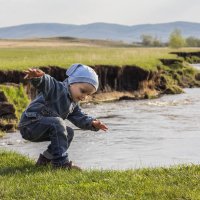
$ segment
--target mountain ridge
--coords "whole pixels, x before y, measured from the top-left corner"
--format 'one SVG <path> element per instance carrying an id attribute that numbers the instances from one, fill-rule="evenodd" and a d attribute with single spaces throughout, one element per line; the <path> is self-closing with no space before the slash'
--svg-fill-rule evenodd
<path id="1" fill-rule="evenodd" d="M 147 34 L 158 37 L 163 43 L 167 41 L 171 32 L 175 29 L 180 29 L 184 37 L 194 36 L 195 37 L 200 37 L 200 23 L 196 22 L 177 21 L 171 22 L 152 24 L 125 25 L 112 23 L 98 22 L 87 24 L 77 25 L 73 24 L 53 23 L 38 23 L 24 24 L 12 26 L 4 27 L 0 28 L 0 39 L 20 39 L 48 37 L 73 37 L 91 39 L 97 39 L 122 41 L 130 43 L 131 42 L 139 42 L 142 34 Z"/>

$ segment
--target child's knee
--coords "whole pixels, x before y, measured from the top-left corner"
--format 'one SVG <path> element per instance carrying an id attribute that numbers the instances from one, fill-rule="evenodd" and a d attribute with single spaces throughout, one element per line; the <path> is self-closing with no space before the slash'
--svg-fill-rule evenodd
<path id="1" fill-rule="evenodd" d="M 31 128 L 29 128 L 25 126 L 20 128 L 20 132 L 22 136 L 23 139 L 31 141 L 33 140 L 32 133 L 33 132 L 29 129 Z"/>
<path id="2" fill-rule="evenodd" d="M 55 117 L 55 119 L 54 117 L 52 121 L 52 118 L 50 122 L 49 120 L 50 124 L 52 122 L 53 125 L 56 126 L 63 127 L 65 130 L 65 125 L 66 127 L 65 122 L 62 118 L 58 117 Z"/>
<path id="3" fill-rule="evenodd" d="M 74 137 L 74 131 L 71 127 L 67 127 L 67 132 L 69 137 L 72 138 Z"/>

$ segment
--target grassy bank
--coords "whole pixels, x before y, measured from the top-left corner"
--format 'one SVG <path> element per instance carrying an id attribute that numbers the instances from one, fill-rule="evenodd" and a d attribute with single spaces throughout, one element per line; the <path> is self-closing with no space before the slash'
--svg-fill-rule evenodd
<path id="1" fill-rule="evenodd" d="M 109 41 L 103 40 L 92 40 L 69 38 L 50 38 L 46 39 L 14 40 L 0 40 L 0 70 L 11 70 L 15 69 L 22 70 L 26 69 L 30 67 L 39 66 L 54 66 L 67 67 L 74 63 L 83 63 L 89 65 L 114 65 L 118 66 L 127 65 L 136 65 L 148 69 L 156 69 L 157 65 L 161 64 L 159 60 L 161 58 L 167 59 L 172 58 L 176 58 L 176 54 L 169 54 L 169 52 L 182 51 L 188 52 L 193 51 L 199 51 L 200 48 L 184 48 L 176 50 L 169 48 L 147 48 L 133 47 L 133 45 L 124 44 L 120 42 Z"/>
<path id="2" fill-rule="evenodd" d="M 66 42 L 66 41 L 56 39 L 40 40 L 26 41 L 20 40 L 8 41 L 0 40 L 0 70 L 23 70 L 30 67 L 49 66 L 69 67 L 73 63 L 84 63 L 88 65 L 110 65 L 114 66 L 135 65 L 145 69 L 153 71 L 155 70 L 158 78 L 153 80 L 145 81 L 139 85 L 143 86 L 137 90 L 138 93 L 135 99 L 142 98 L 153 98 L 157 97 L 161 94 L 175 94 L 183 92 L 181 88 L 184 87 L 189 87 L 200 86 L 199 80 L 200 76 L 199 72 L 188 66 L 188 63 L 184 62 L 179 64 L 175 64 L 170 66 L 162 64 L 159 59 L 173 59 L 177 57 L 175 54 L 168 54 L 175 49 L 165 48 L 141 48 L 111 43 L 104 41 L 94 41 L 86 40 Z M 16 115 L 18 119 L 22 112 L 29 102 L 29 100 L 26 95 L 22 86 L 18 88 L 14 87 L 2 86 L 0 88 L 4 92 L 8 99 L 9 103 L 13 104 L 16 111 Z M 183 49 L 178 49 L 178 51 L 198 51 L 198 48 L 185 48 Z M 199 76 L 198 80 L 195 79 Z M 0 137 L 3 135 L 1 132 Z M 0 122 L 5 123 L 2 120 Z"/>
<path id="3" fill-rule="evenodd" d="M 22 113 L 25 109 L 27 105 L 28 105 L 30 101 L 24 87 L 23 87 L 21 83 L 20 85 L 0 85 L 0 91 L 3 91 L 8 103 L 12 104 L 14 107 L 14 112 L 15 118 L 11 117 L 7 117 L 4 113 L 4 115 L 1 119 L 0 117 L 0 125 L 1 129 L 0 134 L 0 138 L 4 136 L 5 135 L 5 131 L 14 131 L 16 128 L 19 120 Z M 9 110 L 7 115 L 11 114 Z"/>
<path id="4" fill-rule="evenodd" d="M 159 60 L 161 58 L 176 58 L 176 55 L 168 54 L 173 50 L 168 48 L 126 48 L 104 47 L 83 47 L 85 46 L 79 47 L 74 46 L 72 47 L 34 47 L 4 48 L 0 48 L 0 56 L 1 60 L 0 65 L 0 70 L 11 70 L 15 69 L 22 70 L 35 66 L 54 66 L 67 67 L 74 63 L 83 63 L 89 65 L 101 64 L 102 65 L 115 65 L 119 66 L 126 65 L 136 65 L 142 67 L 146 69 L 156 69 L 157 65 L 161 64 Z"/>
<path id="5" fill-rule="evenodd" d="M 30 101 L 28 97 L 22 84 L 18 85 L 20 86 L 4 85 L 0 85 L 0 90 L 4 92 L 5 95 L 8 100 L 8 102 L 14 105 L 15 109 L 15 113 L 17 118 L 19 119 L 21 115 L 21 114 L 29 103 L 30 103 Z"/>
<path id="6" fill-rule="evenodd" d="M 89 65 L 100 64 L 111 65 L 115 65 L 119 66 L 127 64 L 129 65 L 133 64 L 147 68 L 154 68 L 159 62 L 158 58 L 175 58 L 175 55 L 168 55 L 169 49 L 158 48 L 154 49 L 140 48 L 123 48 L 85 47 L 70 47 L 68 48 L 64 47 L 48 48 L 44 47 L 40 48 L 35 48 L 6 48 L 0 49 L 0 56 L 1 58 L 0 69 L 17 69 L 21 70 L 25 69 L 29 67 L 50 65 L 57 66 L 66 67 L 74 63 L 83 63 Z"/>
<path id="7" fill-rule="evenodd" d="M 54 170 L 50 168 L 38 168 L 34 166 L 34 162 L 31 160 L 15 153 L 11 153 L 0 151 L 0 199 L 44 199 L 61 200 L 74 199 L 79 200 L 102 199 L 109 200 L 136 199 L 141 200 L 146 199 L 150 200 L 175 199 L 192 199 L 196 200 L 200 199 L 200 186 L 199 182 L 200 176 L 200 166 L 195 165 L 185 166 L 179 166 L 168 168 L 163 168 L 132 170 L 121 171 L 95 170 L 86 170 L 82 172 L 59 170 Z"/>

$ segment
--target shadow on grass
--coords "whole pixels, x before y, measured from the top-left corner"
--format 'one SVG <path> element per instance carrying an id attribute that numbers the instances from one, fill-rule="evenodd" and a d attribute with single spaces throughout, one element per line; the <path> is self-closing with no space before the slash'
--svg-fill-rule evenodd
<path id="1" fill-rule="evenodd" d="M 32 160 L 25 156 L 13 151 L 10 151 L 0 150 L 0 176 L 14 175 L 19 174 L 34 174 L 40 172 L 50 171 L 54 169 L 49 165 L 47 166 L 39 166 L 41 167 L 35 166 L 35 161 Z"/>
<path id="2" fill-rule="evenodd" d="M 36 166 L 34 160 L 32 160 L 25 156 L 20 154 L 13 151 L 10 151 L 0 150 L 0 176 L 4 176 L 14 175 L 33 174 L 49 172 L 55 173 L 55 171 L 60 170 L 55 168 L 50 164 L 49 164 L 46 166 Z M 65 169 L 64 169 L 65 171 L 67 170 Z"/>
<path id="3" fill-rule="evenodd" d="M 14 175 L 19 174 L 34 174 L 39 172 L 54 171 L 54 169 L 53 168 L 49 166 L 43 167 L 39 167 L 34 165 L 30 163 L 31 164 L 27 164 L 20 166 L 14 166 L 4 167 L 0 168 L 0 176 Z"/>

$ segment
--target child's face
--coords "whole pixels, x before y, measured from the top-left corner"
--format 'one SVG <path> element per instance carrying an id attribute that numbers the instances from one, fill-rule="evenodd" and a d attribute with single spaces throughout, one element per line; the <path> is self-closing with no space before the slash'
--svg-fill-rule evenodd
<path id="1" fill-rule="evenodd" d="M 70 90 L 72 97 L 73 101 L 77 102 L 85 100 L 85 99 L 87 96 L 92 94 L 96 92 L 95 88 L 90 84 L 88 83 L 74 83 L 70 85 Z"/>

